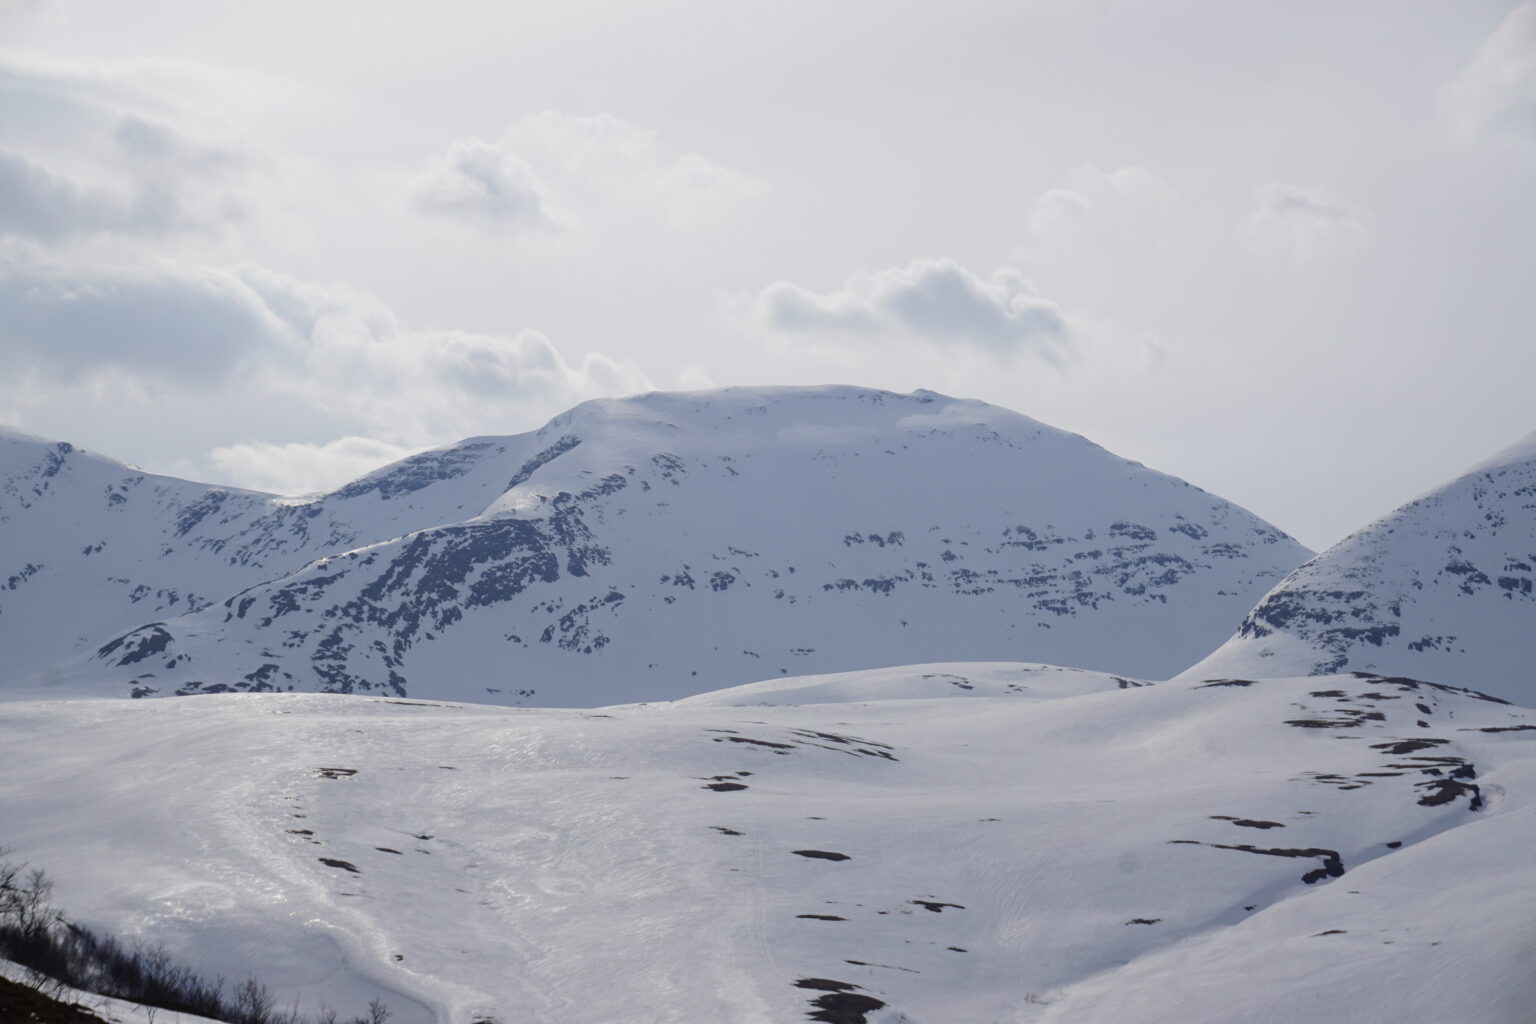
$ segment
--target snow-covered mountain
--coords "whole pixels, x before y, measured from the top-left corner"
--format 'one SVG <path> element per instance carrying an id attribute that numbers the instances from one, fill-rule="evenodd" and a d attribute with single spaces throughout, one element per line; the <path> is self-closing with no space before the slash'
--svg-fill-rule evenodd
<path id="1" fill-rule="evenodd" d="M 1536 539 L 1536 436 L 1290 572 L 1308 554 L 1289 538 L 1225 501 L 1015 413 L 935 395 L 824 388 L 661 394 L 583 404 L 529 435 L 471 440 L 405 460 L 327 495 L 293 500 L 152 476 L 51 441 L 0 436 L 0 632 L 10 666 L 0 710 L 0 843 L 55 878 L 57 904 L 90 929 L 155 944 L 209 977 L 259 975 L 285 1008 L 356 1007 L 384 997 L 397 1024 L 825 1021 L 835 1024 L 1028 1024 L 1525 1023 L 1534 999 L 1528 945 L 1536 909 L 1527 852 L 1536 841 L 1536 713 L 1498 698 L 1536 703 L 1529 669 Z M 1239 636 L 1178 679 L 1149 686 L 1209 648 L 1250 607 Z M 197 700 L 88 699 L 181 693 Z"/>
<path id="2" fill-rule="evenodd" d="M 472 438 L 446 449 L 413 456 L 324 496 L 297 500 L 151 474 L 76 447 L 0 427 L 0 649 L 6 653 L 2 679 L 13 680 L 53 666 L 109 636 L 148 622 L 194 611 L 255 584 L 297 570 L 321 554 L 381 541 L 472 514 L 502 492 L 508 463 L 522 464 L 515 438 Z"/>
<path id="3" fill-rule="evenodd" d="M 1475 687 L 1526 705 L 1536 705 L 1536 512 L 1536 437 L 1535 433 L 1454 480 L 1365 527 L 1291 573 L 1259 602 L 1227 643 L 1183 674 L 1190 678 L 1254 674 L 1322 674 L 1350 670 L 1403 674 Z"/>
<path id="4" fill-rule="evenodd" d="M 69 632 L 116 617 L 64 674 L 75 691 L 164 696 L 231 689 L 324 690 L 564 706 L 676 697 L 766 677 L 944 660 L 1033 659 L 1151 678 L 1166 677 L 1221 641 L 1225 628 L 1309 553 L 1274 527 L 1199 488 L 1114 456 L 1084 439 L 982 402 L 849 388 L 741 389 L 586 402 L 530 435 L 472 440 L 399 463 L 333 493 L 304 503 L 154 480 L 139 534 L 124 540 L 111 517 L 136 504 L 102 495 L 112 467 L 77 459 L 88 482 L 66 492 L 56 473 L 43 482 L 31 541 L 5 545 L 53 571 L 54 598 L 32 617 L 79 621 L 69 597 L 85 568 L 128 583 L 94 586 L 113 599 L 165 584 L 184 565 L 196 580 L 194 609 L 164 600 L 124 627 L 122 602 Z M 59 521 L 42 506 L 49 495 L 81 519 L 63 545 L 46 540 Z M 98 569 L 116 547 L 132 565 Z M 42 575 L 16 583 L 43 592 Z"/>
<path id="5" fill-rule="evenodd" d="M 871 1024 L 1139 1024 L 1345 1021 L 1372 1024 L 1524 1024 L 1531 1010 L 1530 936 L 1536 909 L 1528 852 L 1536 841 L 1536 719 L 1532 712 L 1426 682 L 1356 675 L 1127 686 L 1112 676 L 1022 666 L 957 664 L 761 684 L 673 704 L 539 711 L 388 698 L 302 694 L 230 694 L 175 701 L 11 701 L 0 707 L 0 815 L 6 844 L 55 878 L 57 903 L 88 927 L 158 943 L 209 976 L 259 974 L 285 1007 L 358 1006 L 382 994 L 399 1024 L 571 1024 L 824 1021 Z"/>

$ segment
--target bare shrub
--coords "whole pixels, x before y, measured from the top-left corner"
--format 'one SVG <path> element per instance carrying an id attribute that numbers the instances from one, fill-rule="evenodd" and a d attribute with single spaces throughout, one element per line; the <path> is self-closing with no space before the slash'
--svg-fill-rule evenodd
<path id="1" fill-rule="evenodd" d="M 159 1009 L 188 1013 L 234 1024 L 308 1024 L 298 1013 L 297 1004 L 286 1013 L 276 1010 L 275 996 L 253 976 L 226 994 L 224 978 L 206 979 L 176 959 L 161 945 L 125 944 L 69 921 L 51 904 L 55 885 L 42 870 L 7 859 L 8 851 L 0 847 L 0 958 L 15 962 L 26 970 L 29 985 L 45 993 L 61 993 L 70 988 L 140 1004 L 152 1020 Z M 374 998 L 357 1024 L 387 1024 L 392 1014 L 384 1002 Z M 322 1005 L 318 1024 L 337 1024 L 336 1011 Z"/>

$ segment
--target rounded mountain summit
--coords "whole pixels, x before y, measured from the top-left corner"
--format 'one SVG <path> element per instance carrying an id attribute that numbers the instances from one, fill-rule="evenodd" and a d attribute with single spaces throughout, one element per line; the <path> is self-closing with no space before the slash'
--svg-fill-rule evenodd
<path id="1" fill-rule="evenodd" d="M 330 493 L 300 501 L 156 478 L 61 445 L 13 437 L 36 450 L 33 465 L 13 451 L 3 536 L 31 531 L 42 547 L 24 585 L 50 616 L 77 616 L 65 634 L 93 639 L 34 656 L 54 688 L 152 696 L 231 690 L 318 690 L 573 707 L 670 698 L 786 675 L 954 660 L 1048 662 L 1163 679 L 1213 649 L 1266 591 L 1310 554 L 1292 538 L 1230 502 L 1027 417 L 983 402 L 840 386 L 659 393 L 583 403 L 529 434 L 476 438 L 407 458 Z M 106 596 L 85 623 L 70 600 L 84 586 Z M 80 525 L 60 527 L 59 505 Z"/>

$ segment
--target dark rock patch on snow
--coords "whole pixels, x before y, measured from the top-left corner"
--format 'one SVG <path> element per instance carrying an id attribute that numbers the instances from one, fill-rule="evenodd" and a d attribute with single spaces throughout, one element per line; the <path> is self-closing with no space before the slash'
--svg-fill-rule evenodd
<path id="1" fill-rule="evenodd" d="M 867 1024 L 867 1014 L 886 1005 L 883 1001 L 857 992 L 860 986 L 821 978 L 803 978 L 794 983 L 798 988 L 822 991 L 827 993 L 811 1001 L 815 1009 L 808 1014 L 809 1019 L 827 1024 Z"/>

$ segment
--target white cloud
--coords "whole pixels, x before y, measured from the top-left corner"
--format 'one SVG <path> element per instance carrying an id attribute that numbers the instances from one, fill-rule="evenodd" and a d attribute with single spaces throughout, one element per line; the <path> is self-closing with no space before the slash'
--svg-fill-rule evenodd
<path id="1" fill-rule="evenodd" d="M 657 133 L 606 114 L 583 116 L 545 110 L 518 120 L 499 140 L 460 139 L 413 181 L 410 192 L 417 207 L 428 212 L 451 215 L 492 227 L 531 224 L 549 226 L 570 218 L 552 210 L 554 194 L 585 212 L 586 207 L 605 204 L 627 211 L 655 214 L 677 227 L 702 227 L 721 223 L 744 203 L 767 192 L 767 186 L 758 179 L 690 152 L 679 152 L 662 143 Z"/>
<path id="2" fill-rule="evenodd" d="M 714 223 L 729 215 L 739 204 L 767 193 L 767 184 L 745 173 L 719 164 L 696 153 L 676 151 L 662 143 L 656 132 L 606 114 L 583 116 L 553 111 L 545 111 L 520 119 L 507 136 L 529 154 L 621 200 L 654 206 L 680 223 L 689 225 Z"/>
<path id="3" fill-rule="evenodd" d="M 1246 235 L 1255 245 L 1284 253 L 1302 263 L 1354 256 L 1370 246 L 1374 237 L 1365 212 L 1354 204 L 1324 189 L 1272 183 L 1259 187 L 1255 193 L 1256 207 L 1245 224 Z"/>
<path id="4" fill-rule="evenodd" d="M 1125 166 L 1106 172 L 1090 162 L 1077 169 L 1066 182 L 1045 192 L 1030 207 L 1026 230 L 1028 245 L 1033 249 L 1073 249 L 1153 235 L 1166 229 L 1179 202 L 1176 193 L 1165 180 L 1139 166 Z"/>
<path id="5" fill-rule="evenodd" d="M 476 138 L 454 142 L 445 155 L 433 159 L 424 171 L 413 180 L 409 189 L 416 208 L 428 214 L 456 218 L 497 233 L 511 229 L 547 229 L 559 227 L 560 218 L 552 212 L 548 189 L 530 167 L 503 143 L 490 143 Z"/>
<path id="6" fill-rule="evenodd" d="M 1513 139 L 1529 144 L 1536 144 L 1536 2 L 1527 2 L 1512 10 L 1483 44 L 1467 67 L 1442 93 L 1442 104 L 1454 127 L 1463 133 Z"/>
<path id="7" fill-rule="evenodd" d="M 853 274 L 840 288 L 820 294 L 790 282 L 778 282 L 761 290 L 750 304 L 751 314 L 762 327 L 781 335 L 884 344 L 902 340 L 945 346 L 962 345 L 998 354 L 1029 353 L 1053 362 L 1069 344 L 1068 320 L 1056 305 L 1038 295 L 1018 271 L 1006 267 L 994 271 L 990 278 L 981 278 L 951 259 L 916 260 L 906 266 Z"/>
<path id="8" fill-rule="evenodd" d="M 546 336 L 533 330 L 505 336 L 450 330 L 422 330 L 403 325 L 375 295 L 343 285 L 321 285 L 254 267 L 240 269 L 240 279 L 260 294 L 270 310 L 284 318 L 297 342 L 292 360 L 275 359 L 259 369 L 265 385 L 393 444 L 414 445 L 443 442 L 474 433 L 496 433 L 510 410 L 531 406 L 553 413 L 585 398 L 644 390 L 651 385 L 639 368 L 595 352 L 569 363 Z"/>
<path id="9" fill-rule="evenodd" d="M 287 396 L 393 444 L 416 445 L 441 442 L 480 432 L 495 433 L 509 410 L 530 405 L 553 412 L 587 398 L 648 389 L 650 381 L 634 366 L 594 352 L 574 363 L 567 361 L 546 336 L 533 330 L 506 336 L 461 331 L 416 329 L 400 322 L 388 307 L 371 293 L 340 284 L 322 285 L 248 265 L 235 272 L 286 325 L 294 342 L 252 369 L 252 382 Z"/>
<path id="10" fill-rule="evenodd" d="M 689 391 L 714 389 L 719 386 L 707 370 L 702 364 L 690 364 L 683 367 L 678 376 L 677 385 L 679 390 Z"/>
<path id="11" fill-rule="evenodd" d="M 421 449 L 389 444 L 375 439 L 351 436 L 323 443 L 288 443 L 248 442 L 213 448 L 207 460 L 223 478 L 240 487 L 287 495 L 300 495 L 332 490 L 377 468 L 405 457 Z"/>

